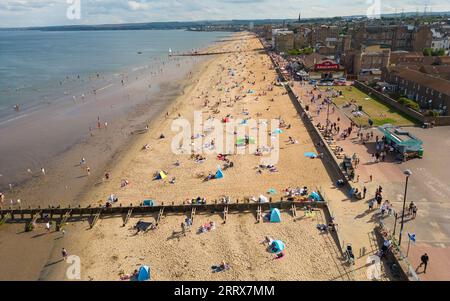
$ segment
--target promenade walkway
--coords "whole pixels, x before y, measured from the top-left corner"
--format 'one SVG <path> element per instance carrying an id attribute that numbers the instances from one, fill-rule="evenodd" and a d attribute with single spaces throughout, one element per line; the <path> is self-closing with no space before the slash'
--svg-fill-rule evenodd
<path id="1" fill-rule="evenodd" d="M 447 156 L 439 145 L 446 144 L 442 137 L 450 132 L 450 128 L 439 128 L 431 130 L 424 130 L 417 128 L 408 128 L 416 135 L 423 139 L 427 150 L 434 149 L 436 153 L 421 160 L 413 160 L 400 164 L 392 157 L 388 156 L 384 162 L 376 163 L 372 162 L 372 155 L 375 151 L 375 136 L 381 138 L 383 134 L 375 128 L 363 131 L 364 135 L 372 131 L 374 139 L 363 145 L 357 135 L 357 130 L 353 131 L 351 136 L 344 140 L 337 135 L 335 139 L 337 145 L 343 148 L 345 154 L 349 156 L 356 154 L 361 161 L 355 171 L 355 180 L 351 185 L 362 191 L 365 186 L 367 190 L 366 200 L 357 201 L 342 200 L 340 205 L 335 209 L 340 220 L 346 222 L 341 228 L 344 237 L 351 237 L 364 247 L 371 243 L 360 233 L 368 233 L 380 219 L 379 210 L 368 212 L 368 201 L 374 197 L 375 191 L 379 186 L 383 186 L 383 197 L 392 203 L 394 211 L 400 216 L 402 211 L 405 182 L 404 169 L 410 169 L 414 172 L 409 184 L 407 206 L 411 200 L 420 208 L 417 220 L 407 217 L 404 231 L 402 249 L 406 255 L 407 244 L 407 233 L 417 233 L 418 243 L 411 246 L 408 259 L 414 269 L 420 264 L 420 256 L 427 252 L 431 259 L 427 274 L 423 274 L 421 269 L 417 271 L 421 280 L 437 280 L 450 279 L 450 232 L 449 223 L 447 219 L 450 208 L 448 201 L 450 197 L 449 188 L 440 180 L 447 177 L 447 173 L 439 162 Z M 309 105 L 314 124 L 326 124 L 327 116 L 327 105 L 323 106 L 319 116 L 316 111 L 326 95 L 326 87 L 321 87 L 319 91 L 313 91 L 314 95 L 322 94 L 323 98 L 312 104 L 310 92 L 314 89 L 309 85 L 303 86 L 296 81 L 293 89 L 305 106 Z M 341 131 L 350 127 L 351 123 L 348 112 L 332 104 L 330 108 L 329 121 L 338 123 Z M 398 220 L 396 227 L 394 215 L 382 219 L 389 229 L 396 229 L 397 239 L 400 226 Z M 329 195 L 328 199 L 335 199 Z"/>

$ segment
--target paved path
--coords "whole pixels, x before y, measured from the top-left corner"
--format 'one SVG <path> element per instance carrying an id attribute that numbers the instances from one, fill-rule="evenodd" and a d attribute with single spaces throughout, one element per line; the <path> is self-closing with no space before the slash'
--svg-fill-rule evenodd
<path id="1" fill-rule="evenodd" d="M 419 208 L 418 218 L 414 220 L 408 218 L 405 225 L 403 247 L 406 253 L 407 242 L 406 238 L 407 232 L 416 233 L 419 245 L 411 247 L 410 257 L 413 267 L 418 266 L 420 257 L 426 250 L 432 259 L 440 264 L 431 264 L 426 275 L 420 274 L 421 279 L 428 280 L 435 280 L 450 279 L 450 187 L 446 179 L 450 178 L 450 135 L 450 127 L 442 127 L 429 130 L 418 128 L 407 128 L 415 135 L 424 141 L 425 151 L 425 158 L 412 160 L 404 163 L 398 163 L 393 158 L 387 157 L 386 162 L 372 163 L 372 155 L 375 151 L 375 139 L 363 145 L 356 136 L 355 132 L 344 141 L 335 136 L 336 144 L 344 149 L 344 153 L 351 156 L 356 152 L 362 163 L 356 168 L 355 179 L 359 176 L 359 182 L 353 184 L 362 188 L 367 186 L 368 192 L 366 200 L 354 202 L 348 200 L 335 200 L 339 205 L 335 212 L 343 222 L 351 227 L 342 226 L 345 237 L 351 237 L 353 242 L 366 246 L 372 242 L 368 238 L 364 239 L 363 234 L 357 232 L 368 233 L 380 217 L 378 212 L 367 213 L 367 200 L 373 197 L 376 189 L 380 184 L 383 188 L 383 195 L 385 199 L 389 199 L 393 205 L 394 210 L 400 214 L 402 209 L 405 185 L 405 177 L 402 172 L 406 169 L 410 169 L 414 172 L 409 182 L 407 205 L 413 200 Z M 302 87 L 299 83 L 295 83 L 294 90 L 305 105 L 309 105 L 314 123 L 326 124 L 327 114 L 326 106 L 318 116 L 317 109 L 319 102 L 311 104 L 311 96 L 307 93 L 313 89 L 309 85 Z M 340 108 L 335 107 L 334 113 L 330 114 L 330 119 L 332 123 L 340 119 L 339 125 L 341 130 L 350 127 L 350 120 Z M 394 217 L 383 219 L 390 229 L 394 229 Z M 371 129 L 375 136 L 382 137 L 382 133 L 375 129 Z M 369 175 L 373 175 L 373 182 L 369 182 Z M 326 92 L 315 92 L 315 94 L 321 93 L 325 96 Z M 399 225 L 397 225 L 397 236 L 399 231 Z"/>
<path id="2" fill-rule="evenodd" d="M 330 187 L 322 187 L 326 194 L 326 198 L 331 201 L 330 205 L 339 225 L 342 242 L 344 246 L 348 243 L 352 244 L 357 259 L 354 269 L 355 279 L 367 279 L 366 275 L 370 260 L 370 256 L 375 254 L 379 249 L 374 233 L 374 229 L 376 225 L 375 213 L 367 213 L 367 205 L 365 201 L 353 202 L 343 193 L 330 184 Z M 378 186 L 375 180 L 380 173 L 365 164 L 371 157 L 366 147 L 358 144 L 352 138 L 338 143 L 350 156 L 354 153 L 361 153 L 361 166 L 356 170 L 360 177 L 360 184 L 368 187 L 368 192 L 367 196 L 372 196 Z M 312 104 L 308 92 L 312 90 L 311 86 L 301 86 L 297 81 L 293 89 L 299 99 L 305 105 L 309 105 L 314 124 L 320 123 L 325 125 L 327 116 L 326 108 L 317 116 L 316 111 L 318 103 Z M 330 120 L 335 123 L 340 117 L 340 128 L 342 129 L 350 127 L 350 120 L 343 113 L 336 109 L 334 114 L 330 114 Z M 374 182 L 370 183 L 363 183 L 368 180 L 371 173 L 374 177 Z M 380 280 L 388 280 L 385 276 Z M 383 168 L 380 163 L 379 170 Z M 316 95 L 320 92 L 315 92 Z"/>

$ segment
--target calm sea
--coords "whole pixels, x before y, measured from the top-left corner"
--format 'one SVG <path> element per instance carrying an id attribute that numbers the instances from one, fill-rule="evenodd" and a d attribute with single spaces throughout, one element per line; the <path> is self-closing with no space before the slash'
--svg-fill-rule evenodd
<path id="1" fill-rule="evenodd" d="M 89 31 L 67 32 L 13 31 L 0 31 L 0 121 L 7 120 L 15 115 L 13 108 L 14 104 L 19 104 L 22 110 L 30 109 L 44 103 L 51 102 L 60 98 L 63 93 L 69 93 L 88 83 L 90 78 L 96 78 L 99 73 L 103 79 L 127 73 L 141 67 L 150 66 L 168 55 L 169 49 L 175 52 L 202 48 L 230 34 L 225 33 L 211 32 L 167 31 L 153 31 L 141 30 L 139 31 Z"/>

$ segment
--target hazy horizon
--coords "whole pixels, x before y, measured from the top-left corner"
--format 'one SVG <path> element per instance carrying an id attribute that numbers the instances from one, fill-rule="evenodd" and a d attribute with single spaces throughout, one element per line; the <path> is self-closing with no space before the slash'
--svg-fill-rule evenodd
<path id="1" fill-rule="evenodd" d="M 192 0 L 188 1 L 172 0 L 7 0 L 0 4 L 0 28 L 44 27 L 49 26 L 121 24 L 134 23 L 173 22 L 196 22 L 242 20 L 281 19 L 297 19 L 300 13 L 303 18 L 322 18 L 359 15 L 366 15 L 369 9 L 379 1 L 380 13 L 384 14 L 420 12 L 420 14 L 434 12 L 450 12 L 450 3 L 442 0 L 394 0 L 390 1 L 382 0 L 335 0 L 332 5 L 325 0 L 315 0 L 313 7 L 308 0 L 287 0 L 282 3 L 272 0 Z"/>

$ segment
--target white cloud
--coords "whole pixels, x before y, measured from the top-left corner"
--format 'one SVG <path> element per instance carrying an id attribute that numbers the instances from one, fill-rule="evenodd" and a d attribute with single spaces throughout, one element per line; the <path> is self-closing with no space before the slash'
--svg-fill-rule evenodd
<path id="1" fill-rule="evenodd" d="M 130 9 L 135 11 L 140 10 L 145 10 L 150 8 L 150 7 L 149 3 L 143 3 L 135 1 L 128 1 L 128 5 Z"/>

